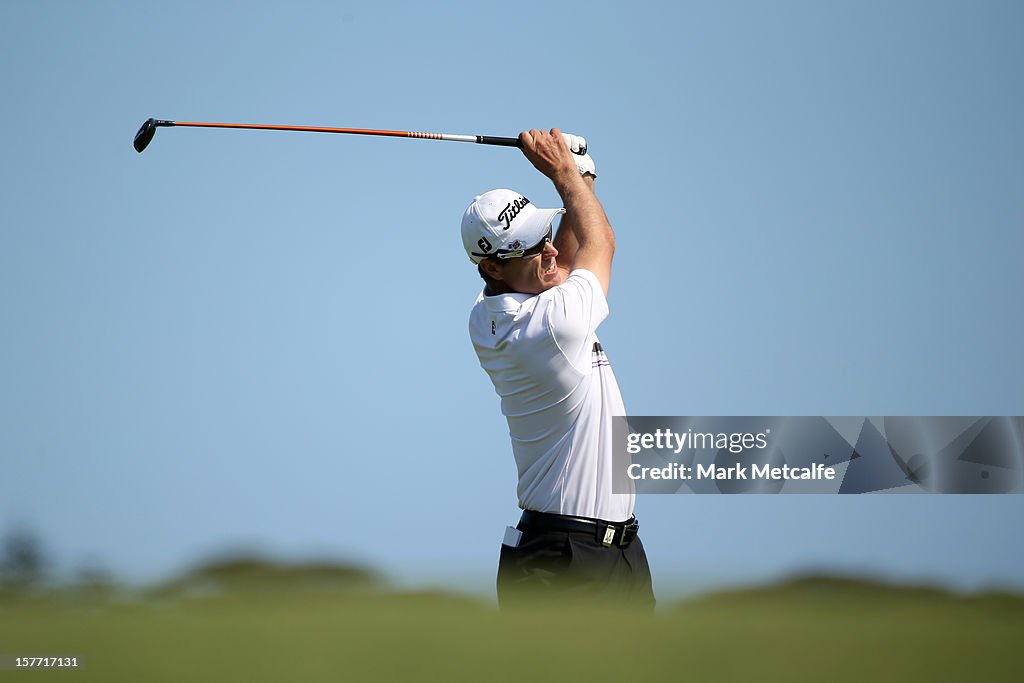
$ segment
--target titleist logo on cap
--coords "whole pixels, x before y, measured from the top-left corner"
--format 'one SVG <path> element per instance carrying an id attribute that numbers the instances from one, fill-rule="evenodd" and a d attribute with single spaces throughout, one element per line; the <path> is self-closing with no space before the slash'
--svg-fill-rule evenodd
<path id="1" fill-rule="evenodd" d="M 498 219 L 504 221 L 505 224 L 503 229 L 506 230 L 510 228 L 511 221 L 515 218 L 522 209 L 524 207 L 530 203 L 528 199 L 524 197 L 520 197 L 520 198 L 506 205 L 506 206 L 498 215 Z"/>

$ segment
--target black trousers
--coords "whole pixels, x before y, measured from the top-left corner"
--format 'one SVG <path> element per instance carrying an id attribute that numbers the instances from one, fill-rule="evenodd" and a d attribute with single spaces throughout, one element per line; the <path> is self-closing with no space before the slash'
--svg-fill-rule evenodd
<path id="1" fill-rule="evenodd" d="M 581 531 L 537 531 L 521 523 L 516 527 L 524 533 L 517 547 L 501 546 L 497 580 L 497 593 L 500 610 L 505 611 L 522 606 L 559 604 L 610 607 L 652 612 L 655 604 L 649 565 L 640 537 L 636 537 L 626 547 L 604 546 L 594 534 Z"/>

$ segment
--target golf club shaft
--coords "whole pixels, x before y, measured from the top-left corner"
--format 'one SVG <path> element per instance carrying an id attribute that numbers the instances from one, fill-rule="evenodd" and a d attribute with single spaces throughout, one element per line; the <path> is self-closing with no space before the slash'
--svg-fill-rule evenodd
<path id="1" fill-rule="evenodd" d="M 501 137 L 481 135 L 462 135 L 439 133 L 417 132 L 348 128 L 257 124 L 220 123 L 202 122 L 185 122 L 163 121 L 157 120 L 155 126 L 169 126 L 269 130 L 275 130 L 309 132 L 338 133 L 412 138 L 464 142 L 482 144 L 519 147 L 520 143 L 518 138 Z"/>

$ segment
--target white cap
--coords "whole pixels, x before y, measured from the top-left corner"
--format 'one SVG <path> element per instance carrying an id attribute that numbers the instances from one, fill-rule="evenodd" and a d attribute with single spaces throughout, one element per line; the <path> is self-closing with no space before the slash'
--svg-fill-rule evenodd
<path id="1" fill-rule="evenodd" d="M 552 209 L 536 208 L 529 200 L 519 193 L 506 189 L 496 189 L 475 197 L 462 219 L 461 230 L 464 247 L 472 262 L 479 264 L 485 257 L 513 252 L 535 246 L 546 236 L 555 216 L 565 212 L 564 208 Z"/>

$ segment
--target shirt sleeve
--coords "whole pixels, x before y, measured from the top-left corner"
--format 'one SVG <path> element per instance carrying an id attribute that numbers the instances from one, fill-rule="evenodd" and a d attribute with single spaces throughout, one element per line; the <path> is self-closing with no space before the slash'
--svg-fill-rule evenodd
<path id="1" fill-rule="evenodd" d="M 546 291 L 543 295 L 550 295 L 547 310 L 547 323 L 556 344 L 569 361 L 580 371 L 587 371 L 591 366 L 592 341 L 597 328 L 609 313 L 607 302 L 602 286 L 596 276 L 588 270 L 578 269 L 572 271 L 566 281 L 559 286 Z"/>

